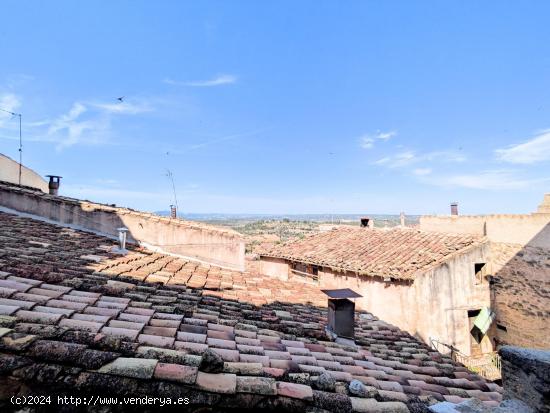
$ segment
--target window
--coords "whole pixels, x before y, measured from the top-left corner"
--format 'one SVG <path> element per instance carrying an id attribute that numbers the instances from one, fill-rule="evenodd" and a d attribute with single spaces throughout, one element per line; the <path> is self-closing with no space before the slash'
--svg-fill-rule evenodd
<path id="1" fill-rule="evenodd" d="M 291 272 L 295 275 L 304 278 L 312 280 L 318 283 L 319 279 L 318 274 L 319 267 L 315 265 L 310 265 L 302 263 L 294 262 L 291 266 Z"/>
<path id="2" fill-rule="evenodd" d="M 486 274 L 486 263 L 475 263 L 474 266 L 475 280 L 475 284 L 477 285 L 482 284 L 484 278 Z"/>
<path id="3" fill-rule="evenodd" d="M 497 329 L 502 331 L 507 332 L 507 327 L 503 325 L 499 324 L 497 324 Z"/>
<path id="4" fill-rule="evenodd" d="M 480 344 L 483 338 L 483 334 L 478 327 L 474 324 L 476 319 L 482 310 L 478 309 L 476 310 L 468 310 L 468 314 L 470 333 L 471 334 L 470 351 L 473 355 L 481 354 L 481 348 Z"/>

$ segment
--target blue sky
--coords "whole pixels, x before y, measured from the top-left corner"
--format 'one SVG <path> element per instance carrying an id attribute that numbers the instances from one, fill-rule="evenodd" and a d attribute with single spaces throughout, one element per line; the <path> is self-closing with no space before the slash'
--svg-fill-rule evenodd
<path id="1" fill-rule="evenodd" d="M 515 2 L 303 1 L 299 2 L 213 1 L 23 2 L 4 0 L 0 17 L 0 107 L 23 114 L 24 163 L 40 173 L 63 175 L 62 194 L 150 210 L 167 209 L 173 198 L 167 169 L 173 172 L 181 212 L 304 213 L 448 213 L 450 201 L 459 201 L 461 213 L 532 212 L 550 189 L 550 2 Z M 4 113 L 0 117 L 0 152 L 17 158 L 17 122 Z"/>

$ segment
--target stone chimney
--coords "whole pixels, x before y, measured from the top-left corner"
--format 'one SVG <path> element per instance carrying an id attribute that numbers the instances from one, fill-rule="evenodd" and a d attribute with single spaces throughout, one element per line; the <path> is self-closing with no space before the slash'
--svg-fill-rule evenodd
<path id="1" fill-rule="evenodd" d="M 537 213 L 548 214 L 550 214 L 550 193 L 546 193 L 544 196 L 542 203 L 539 206 L 537 210 Z"/>
<path id="2" fill-rule="evenodd" d="M 451 208 L 451 215 L 458 215 L 458 203 L 456 202 L 451 202 L 450 206 Z"/>
<path id="3" fill-rule="evenodd" d="M 177 209 L 175 205 L 170 205 L 170 214 L 171 218 L 177 218 Z"/>
<path id="4" fill-rule="evenodd" d="M 58 188 L 59 190 L 61 176 L 50 175 L 46 175 L 46 177 L 49 177 L 49 181 L 48 186 L 49 190 L 49 194 L 57 196 L 58 194 Z"/>
<path id="5" fill-rule="evenodd" d="M 374 228 L 374 220 L 369 217 L 363 217 L 361 218 L 360 219 L 360 226 L 364 228 Z"/>

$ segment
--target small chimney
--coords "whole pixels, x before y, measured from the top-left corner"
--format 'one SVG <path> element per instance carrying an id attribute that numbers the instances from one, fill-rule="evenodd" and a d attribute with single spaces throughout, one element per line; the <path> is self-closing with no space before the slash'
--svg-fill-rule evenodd
<path id="1" fill-rule="evenodd" d="M 364 228 L 368 227 L 369 228 L 373 228 L 374 226 L 374 220 L 368 217 L 364 217 L 360 218 L 360 226 Z"/>
<path id="2" fill-rule="evenodd" d="M 400 214 L 400 225 L 401 227 L 405 227 L 405 214 L 406 213 L 402 212 Z"/>
<path id="3" fill-rule="evenodd" d="M 59 190 L 61 176 L 50 175 L 46 175 L 46 177 L 49 177 L 49 181 L 48 186 L 49 190 L 49 194 L 57 196 L 58 194 L 58 188 Z"/>
<path id="4" fill-rule="evenodd" d="M 171 218 L 177 218 L 177 209 L 175 205 L 170 205 L 170 214 Z"/>
<path id="5" fill-rule="evenodd" d="M 125 248 L 127 236 L 128 228 L 122 227 L 117 229 L 119 234 L 119 251 L 121 252 L 125 252 L 126 250 L 126 248 Z"/>
<path id="6" fill-rule="evenodd" d="M 354 339 L 355 302 L 350 300 L 350 298 L 354 299 L 362 296 L 347 287 L 346 289 L 320 290 L 328 296 L 328 322 L 327 329 L 332 333 L 338 336 L 350 339 Z"/>
<path id="7" fill-rule="evenodd" d="M 451 202 L 450 206 L 451 208 L 451 215 L 458 215 L 458 203 L 456 202 Z"/>

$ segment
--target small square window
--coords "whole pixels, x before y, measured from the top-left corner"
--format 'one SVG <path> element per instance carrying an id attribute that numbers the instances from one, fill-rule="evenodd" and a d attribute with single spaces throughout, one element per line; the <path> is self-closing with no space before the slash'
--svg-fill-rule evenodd
<path id="1" fill-rule="evenodd" d="M 486 274 L 486 263 L 475 263 L 474 266 L 475 280 L 475 284 L 477 285 L 482 284 L 484 277 Z"/>

